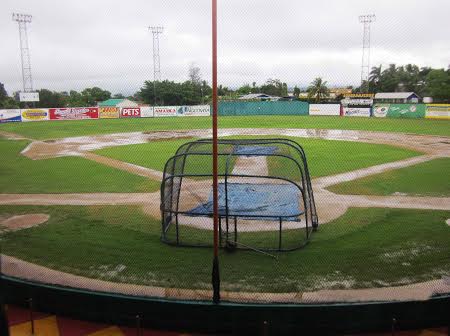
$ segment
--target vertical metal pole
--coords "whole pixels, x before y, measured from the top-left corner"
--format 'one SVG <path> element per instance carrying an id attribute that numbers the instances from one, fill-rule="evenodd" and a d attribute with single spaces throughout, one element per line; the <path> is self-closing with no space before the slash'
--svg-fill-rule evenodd
<path id="1" fill-rule="evenodd" d="M 5 295 L 4 291 L 0 291 L 0 335 L 4 335 L 9 336 L 9 326 L 5 303 Z M 0 243 L 0 288 L 4 288 L 2 273 L 2 246 Z"/>
<path id="2" fill-rule="evenodd" d="M 219 216 L 219 246 L 222 246 L 222 218 L 223 217 Z"/>
<path id="3" fill-rule="evenodd" d="M 214 251 L 212 275 L 213 297 L 213 303 L 220 303 L 220 278 L 219 271 L 218 248 L 218 144 L 217 146 L 218 141 L 217 106 L 218 108 L 217 101 L 217 0 L 212 0 L 212 99 L 212 120 L 213 150 L 213 215 L 214 237 Z"/>
<path id="4" fill-rule="evenodd" d="M 141 318 L 141 316 L 140 315 L 136 315 L 135 320 L 136 318 L 136 336 L 142 336 Z"/>
<path id="5" fill-rule="evenodd" d="M 280 217 L 279 220 L 279 248 L 278 246 L 279 251 L 281 251 L 282 243 L 282 217 Z"/>
<path id="6" fill-rule="evenodd" d="M 396 324 L 397 322 L 395 318 L 392 318 L 391 331 L 391 335 L 394 336 L 395 336 L 396 332 Z"/>
<path id="7" fill-rule="evenodd" d="M 3 335 L 8 336 L 10 335 L 9 330 L 9 326 L 8 319 L 6 311 L 5 306 L 2 301 L 2 303 L 0 305 L 0 333 Z"/>
<path id="8" fill-rule="evenodd" d="M 235 216 L 234 219 L 234 242 L 237 243 L 237 234 L 238 236 L 237 227 L 237 216 Z"/>
<path id="9" fill-rule="evenodd" d="M 31 335 L 34 336 L 35 334 L 34 318 L 33 313 L 33 299 L 31 298 L 30 297 L 28 301 L 29 305 L 30 320 L 31 326 Z"/>
<path id="10" fill-rule="evenodd" d="M 179 245 L 179 228 L 178 215 L 178 211 L 176 214 L 176 244 Z"/>

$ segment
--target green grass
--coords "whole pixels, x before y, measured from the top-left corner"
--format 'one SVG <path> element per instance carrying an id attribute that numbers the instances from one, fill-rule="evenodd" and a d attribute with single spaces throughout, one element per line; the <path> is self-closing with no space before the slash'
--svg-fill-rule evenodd
<path id="1" fill-rule="evenodd" d="M 325 288 L 357 288 L 399 285 L 439 278 L 450 273 L 450 228 L 444 221 L 450 217 L 450 211 L 438 211 L 391 209 L 368 209 L 354 208 L 333 222 L 321 226 L 309 245 L 298 251 L 278 254 L 278 260 L 250 251 L 220 252 L 222 288 L 228 290 L 285 292 L 313 290 Z M 66 206 L 57 207 L 29 206 L 0 206 L 0 216 L 29 213 L 47 213 L 51 216 L 49 222 L 38 227 L 2 234 L 2 253 L 56 269 L 75 274 L 112 281 L 161 286 L 189 288 L 210 288 L 212 249 L 171 247 L 160 242 L 160 222 L 144 215 L 136 206 L 98 206 L 94 207 Z M 253 233 L 253 239 L 262 239 L 267 233 Z"/>
<path id="2" fill-rule="evenodd" d="M 195 139 L 185 139 L 158 141 L 153 141 L 148 143 L 113 147 L 96 150 L 95 153 L 101 155 L 160 171 L 163 171 L 166 163 L 169 158 L 174 155 L 179 147 L 184 144 Z M 208 155 L 191 155 L 186 159 L 185 166 L 185 173 L 198 174 L 211 174 L 212 170 L 212 156 Z M 219 156 L 219 173 L 224 173 L 226 164 L 227 156 Z M 201 148 L 195 150 L 200 151 L 212 152 L 209 144 Z M 235 159 L 231 159 L 229 171 L 232 171 Z"/>
<path id="3" fill-rule="evenodd" d="M 94 153 L 138 165 L 160 171 L 163 171 L 165 165 L 168 159 L 175 154 L 178 148 L 185 143 L 195 139 L 178 139 L 174 140 L 156 141 L 142 144 L 111 147 L 94 151 Z"/>
<path id="4" fill-rule="evenodd" d="M 249 116 L 230 117 L 219 117 L 219 127 L 224 128 L 234 127 L 239 128 L 309 128 L 332 129 L 364 130 L 439 135 L 450 136 L 450 120 L 412 119 L 364 118 L 341 118 L 333 116 Z M 173 118 L 153 118 L 98 120 L 65 121 L 51 122 L 19 123 L 7 123 L 0 126 L 0 130 L 17 133 L 35 139 L 50 139 L 77 136 L 125 132 L 211 128 L 211 118 L 205 117 Z"/>
<path id="5" fill-rule="evenodd" d="M 0 145 L 2 157 L 0 164 L 0 193 L 68 193 L 101 192 L 147 192 L 159 190 L 159 182 L 155 181 L 112 168 L 78 157 L 65 157 L 42 160 L 32 160 L 19 153 L 30 143 L 26 141 L 13 141 L 0 139 Z"/>
<path id="6" fill-rule="evenodd" d="M 333 192 L 341 194 L 381 195 L 391 195 L 397 192 L 411 195 L 426 196 L 450 197 L 450 181 L 448 177 L 450 173 L 450 158 L 441 158 L 422 163 L 412 166 L 386 172 L 331 186 L 328 189 Z"/>
<path id="7" fill-rule="evenodd" d="M 384 163 L 406 159 L 418 155 L 418 152 L 388 145 L 372 144 L 356 142 L 290 137 L 304 148 L 311 176 L 318 177 L 337 174 Z M 273 158 L 268 160 L 269 168 L 269 173 L 276 174 L 280 174 L 288 178 L 292 177 L 293 167 L 288 161 Z"/>
<path id="8" fill-rule="evenodd" d="M 417 155 L 417 152 L 401 148 L 385 145 L 372 144 L 353 142 L 303 138 L 292 138 L 304 147 L 307 157 L 311 175 L 315 177 L 340 173 L 374 165 L 408 158 Z M 107 148 L 95 151 L 95 153 L 116 159 L 157 170 L 163 170 L 165 163 L 170 156 L 174 155 L 179 146 L 189 140 L 171 140 L 173 141 L 156 142 L 134 145 L 130 145 Z M 293 177 L 294 168 L 289 161 L 275 157 L 269 159 L 269 173 L 289 178 Z M 194 165 L 193 160 L 199 157 L 192 157 L 190 170 L 200 172 L 211 172 L 210 163 L 203 164 L 203 161 Z M 242 139 L 251 137 L 238 137 Z"/>

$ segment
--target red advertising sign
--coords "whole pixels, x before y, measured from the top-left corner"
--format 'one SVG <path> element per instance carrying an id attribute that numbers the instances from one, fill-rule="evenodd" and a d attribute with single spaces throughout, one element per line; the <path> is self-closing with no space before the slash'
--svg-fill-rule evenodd
<path id="1" fill-rule="evenodd" d="M 50 120 L 68 120 L 89 119 L 98 119 L 98 107 L 78 107 L 76 108 L 49 108 L 49 114 Z"/>
<path id="2" fill-rule="evenodd" d="M 120 117 L 127 118 L 133 118 L 140 117 L 141 115 L 141 111 L 139 107 L 135 107 L 131 108 L 122 108 L 121 111 Z"/>

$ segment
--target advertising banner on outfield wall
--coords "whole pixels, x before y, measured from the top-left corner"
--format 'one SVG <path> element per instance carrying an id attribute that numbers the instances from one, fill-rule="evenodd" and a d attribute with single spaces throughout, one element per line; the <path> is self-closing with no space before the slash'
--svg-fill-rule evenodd
<path id="1" fill-rule="evenodd" d="M 343 111 L 344 116 L 359 117 L 370 117 L 371 113 L 371 108 L 365 107 L 345 107 L 344 106 Z"/>
<path id="2" fill-rule="evenodd" d="M 177 115 L 177 111 L 179 107 L 180 106 L 157 106 L 159 107 L 154 107 L 154 116 L 157 117 L 173 117 Z"/>
<path id="3" fill-rule="evenodd" d="M 390 104 L 375 104 L 373 107 L 373 116 L 378 117 L 386 117 L 389 109 Z"/>
<path id="4" fill-rule="evenodd" d="M 307 102 L 299 101 L 261 101 L 263 102 L 255 101 L 221 101 L 218 105 L 218 114 L 221 116 L 236 116 L 267 115 L 308 115 L 309 111 L 309 105 Z"/>
<path id="5" fill-rule="evenodd" d="M 120 115 L 121 118 L 139 118 L 141 115 L 141 109 L 138 107 L 123 107 L 125 108 L 121 108 Z"/>
<path id="6" fill-rule="evenodd" d="M 104 119 L 110 119 L 119 118 L 119 115 L 120 109 L 116 107 L 99 107 L 98 110 L 99 114 L 99 118 Z"/>
<path id="7" fill-rule="evenodd" d="M 31 109 L 22 109 L 21 111 L 22 121 L 26 122 L 37 121 L 42 121 L 49 120 L 49 109 L 33 108 L 29 108 Z"/>
<path id="8" fill-rule="evenodd" d="M 424 118 L 425 116 L 425 105 L 423 104 L 389 104 L 388 112 L 387 113 L 387 117 L 398 118 Z"/>
<path id="9" fill-rule="evenodd" d="M 21 120 L 21 114 L 20 109 L 7 109 L 3 110 L 0 110 L 0 123 L 15 122 L 20 122 Z"/>
<path id="10" fill-rule="evenodd" d="M 426 104 L 426 109 L 425 118 L 446 119 L 450 119 L 450 104 Z"/>
<path id="11" fill-rule="evenodd" d="M 309 115 L 332 115 L 339 116 L 340 114 L 340 104 L 310 104 L 309 107 Z"/>
<path id="12" fill-rule="evenodd" d="M 140 109 L 141 113 L 141 117 L 147 118 L 148 117 L 153 117 L 154 115 L 154 111 L 153 107 L 147 106 L 141 106 Z"/>
<path id="13" fill-rule="evenodd" d="M 179 106 L 177 111 L 177 115 L 180 116 L 210 116 L 210 105 L 197 105 L 195 106 Z"/>
<path id="14" fill-rule="evenodd" d="M 49 111 L 50 120 L 71 120 L 92 119 L 98 119 L 98 107 L 76 107 L 74 108 L 50 108 Z"/>

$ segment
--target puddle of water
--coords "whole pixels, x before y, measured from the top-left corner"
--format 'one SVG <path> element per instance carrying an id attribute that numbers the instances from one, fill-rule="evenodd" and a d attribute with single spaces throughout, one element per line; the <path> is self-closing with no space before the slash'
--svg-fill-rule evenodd
<path id="1" fill-rule="evenodd" d="M 407 196 L 408 194 L 407 193 L 399 192 L 395 192 L 391 195 L 394 196 Z"/>
<path id="2" fill-rule="evenodd" d="M 171 138 L 148 138 L 147 137 L 146 142 L 150 143 L 155 142 L 162 142 L 166 141 Z M 180 139 L 184 139 L 189 140 L 189 139 L 194 140 L 197 138 L 190 136 L 178 136 L 177 135 L 176 140 Z"/>

